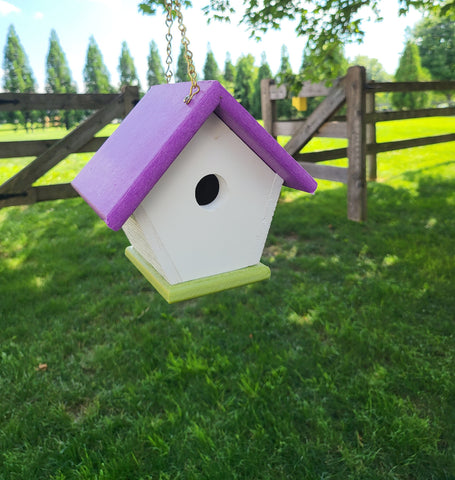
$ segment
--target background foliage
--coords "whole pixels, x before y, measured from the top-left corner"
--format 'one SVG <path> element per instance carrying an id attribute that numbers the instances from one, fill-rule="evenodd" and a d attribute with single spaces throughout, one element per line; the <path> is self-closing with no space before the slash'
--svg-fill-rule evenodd
<path id="1" fill-rule="evenodd" d="M 343 41 L 333 39 L 325 45 L 322 52 L 308 42 L 302 50 L 302 65 L 299 72 L 293 72 L 289 61 L 286 44 L 282 46 L 280 67 L 276 73 L 271 71 L 264 51 L 259 66 L 255 66 L 255 59 L 247 54 L 239 58 L 234 65 L 227 51 L 224 69 L 220 68 L 209 46 L 201 77 L 205 79 L 215 79 L 221 81 L 256 118 L 260 119 L 260 81 L 265 75 L 279 83 L 287 83 L 296 87 L 292 91 L 298 91 L 302 80 L 308 79 L 329 84 L 337 77 L 344 75 L 349 65 L 359 64 L 367 67 L 367 78 L 379 81 L 409 81 L 433 79 L 438 80 L 452 79 L 455 68 L 454 46 L 455 38 L 454 23 L 451 16 L 443 16 L 437 9 L 430 13 L 410 31 L 408 44 L 404 50 L 395 77 L 387 73 L 377 59 L 361 56 L 351 59 L 346 59 Z M 89 93 L 101 93 L 114 92 L 124 84 L 140 85 L 136 69 L 126 41 L 123 42 L 119 58 L 120 86 L 114 87 L 110 82 L 110 75 L 103 61 L 102 54 L 93 36 L 89 40 L 84 71 L 84 90 Z M 36 84 L 26 54 L 21 45 L 13 26 L 9 30 L 4 51 L 2 84 L 5 91 L 16 92 L 35 92 Z M 46 61 L 46 91 L 60 93 L 76 91 L 70 69 L 56 32 L 52 29 L 49 41 L 49 49 Z M 0 114 L 0 121 L 20 123 L 32 128 L 37 120 L 45 124 L 48 117 L 51 122 L 62 122 L 69 128 L 81 119 L 81 112 L 33 112 L 25 114 L 17 113 Z M 453 103 L 451 91 L 428 98 L 421 94 L 394 95 L 394 108 L 407 109 L 430 104 Z M 147 61 L 147 87 L 165 82 L 163 63 L 155 43 L 151 41 Z M 182 47 L 177 58 L 174 77 L 176 81 L 188 81 L 187 66 Z M 299 115 L 288 100 L 279 105 L 278 116 L 289 118 Z M 391 107 L 391 95 L 382 94 L 378 99 L 378 109 L 387 109 Z M 308 103 L 310 112 L 314 107 L 314 102 L 311 98 Z"/>
<path id="2" fill-rule="evenodd" d="M 296 2 L 289 0 L 266 0 L 262 2 L 243 0 L 242 5 L 234 4 L 227 0 L 209 1 L 202 9 L 209 19 L 229 21 L 236 8 L 242 15 L 241 22 L 249 28 L 253 37 L 265 32 L 269 29 L 279 29 L 283 20 L 297 21 L 296 35 L 307 37 L 307 48 L 318 62 L 320 69 L 330 69 L 331 60 L 336 59 L 340 46 L 353 41 L 361 41 L 364 34 L 362 22 L 365 18 L 373 17 L 380 21 L 380 2 L 376 0 L 313 0 L 305 2 Z M 404 15 L 412 7 L 430 13 L 454 19 L 455 11 L 455 0 L 400 0 L 397 14 Z M 160 5 L 164 10 L 165 0 L 144 0 L 138 6 L 145 14 L 155 14 Z M 305 79 L 316 81 L 319 71 L 310 70 L 305 72 Z M 192 2 L 188 0 L 181 3 L 188 7 L 192 6 Z M 339 77 L 339 71 L 334 75 Z M 326 74 L 325 79 L 331 76 Z"/>

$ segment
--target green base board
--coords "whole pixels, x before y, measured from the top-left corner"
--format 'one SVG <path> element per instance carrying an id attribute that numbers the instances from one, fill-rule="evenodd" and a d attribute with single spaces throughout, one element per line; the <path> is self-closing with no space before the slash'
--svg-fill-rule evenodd
<path id="1" fill-rule="evenodd" d="M 125 251 L 126 256 L 163 297 L 169 303 L 174 303 L 221 291 L 268 279 L 271 273 L 269 268 L 261 263 L 256 265 L 224 273 L 171 285 L 162 275 L 131 246 L 128 246 Z"/>

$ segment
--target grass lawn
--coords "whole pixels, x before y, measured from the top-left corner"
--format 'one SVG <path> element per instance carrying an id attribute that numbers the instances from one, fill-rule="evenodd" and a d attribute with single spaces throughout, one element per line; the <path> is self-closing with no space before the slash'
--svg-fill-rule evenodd
<path id="1" fill-rule="evenodd" d="M 122 254 L 128 243 L 122 232 L 111 232 L 80 198 L 0 210 L 0 479 L 135 479 L 325 479 L 455 480 L 455 220 L 455 146 L 454 142 L 379 155 L 379 181 L 368 185 L 369 220 L 362 224 L 346 221 L 346 187 L 323 181 L 314 196 L 283 189 L 263 256 L 272 271 L 271 280 L 170 306 L 159 297 Z M 434 135 L 455 129 L 455 118 L 383 123 L 378 130 L 379 141 L 417 136 L 428 127 Z M 78 154 L 48 174 L 47 181 L 69 181 L 89 156 Z M 0 182 L 4 179 L 30 159 L 0 160 Z M 0 140 L 12 137 L 0 128 Z"/>

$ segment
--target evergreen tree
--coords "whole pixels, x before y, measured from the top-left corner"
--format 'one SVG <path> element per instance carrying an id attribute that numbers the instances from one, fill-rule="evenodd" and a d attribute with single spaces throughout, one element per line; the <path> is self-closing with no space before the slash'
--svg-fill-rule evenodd
<path id="1" fill-rule="evenodd" d="M 46 60 L 46 82 L 45 89 L 47 93 L 76 93 L 76 88 L 72 80 L 70 70 L 64 53 L 60 45 L 58 37 L 55 30 L 52 30 L 50 35 L 49 48 Z"/>
<path id="2" fill-rule="evenodd" d="M 118 70 L 120 77 L 120 87 L 127 85 L 134 85 L 140 87 L 140 82 L 136 70 L 133 59 L 128 48 L 126 41 L 123 41 L 122 44 L 121 54 L 119 60 Z"/>
<path id="3" fill-rule="evenodd" d="M 231 60 L 231 56 L 227 52 L 224 67 L 224 71 L 222 77 L 222 82 L 226 89 L 232 94 L 234 94 L 235 69 L 235 67 Z"/>
<path id="4" fill-rule="evenodd" d="M 187 62 L 185 56 L 185 49 L 183 45 L 181 45 L 180 50 L 180 51 L 177 62 L 177 69 L 175 75 L 175 81 L 178 82 L 186 82 L 190 80 L 188 74 L 188 69 Z"/>
<path id="5" fill-rule="evenodd" d="M 280 66 L 276 76 L 277 83 L 286 83 L 293 78 L 293 74 L 292 67 L 290 63 L 288 51 L 287 47 L 284 44 L 281 49 L 281 55 Z"/>
<path id="6" fill-rule="evenodd" d="M 204 80 L 220 80 L 220 71 L 217 63 L 209 44 L 206 58 L 205 63 L 203 69 Z"/>
<path id="7" fill-rule="evenodd" d="M 31 93 L 35 92 L 35 87 L 36 83 L 26 54 L 21 44 L 13 25 L 10 25 L 7 35 L 6 44 L 4 50 L 3 68 L 4 72 L 3 83 L 3 87 L 6 92 L 17 93 Z M 9 112 L 6 116 L 7 120 L 11 122 L 21 122 L 28 130 L 28 124 L 35 119 L 36 112 L 24 111 L 26 112 Z"/>
<path id="8" fill-rule="evenodd" d="M 211 19 L 229 21 L 237 12 L 240 16 L 240 22 L 248 28 L 254 37 L 271 29 L 275 30 L 285 25 L 288 20 L 295 22 L 296 37 L 305 37 L 311 42 L 314 58 L 320 58 L 323 63 L 328 57 L 327 53 L 330 49 L 332 55 L 335 51 L 336 44 L 344 44 L 354 41 L 361 41 L 365 33 L 364 27 L 369 24 L 363 21 L 371 17 L 381 21 L 381 3 L 377 0 L 363 0 L 359 1 L 347 0 L 308 0 L 304 1 L 286 0 L 275 1 L 271 0 L 235 2 L 231 0 L 211 0 L 203 9 L 205 14 Z M 411 8 L 415 8 L 422 12 L 429 12 L 439 8 L 443 14 L 451 15 L 455 19 L 455 0 L 400 0 L 394 4 L 397 16 L 408 13 Z M 139 7 L 145 14 L 155 14 L 158 6 L 164 4 L 163 0 L 141 0 Z M 196 3 L 189 0 L 185 0 L 185 6 L 191 6 Z M 307 79 L 314 82 L 319 80 L 307 75 Z"/>
<path id="9" fill-rule="evenodd" d="M 415 26 L 412 33 L 414 40 L 418 47 L 421 60 L 422 67 L 428 70 L 433 80 L 453 80 L 455 77 L 455 22 L 451 18 L 441 16 L 431 15 L 426 17 Z M 453 92 L 448 90 L 445 94 L 450 103 Z"/>
<path id="10" fill-rule="evenodd" d="M 45 89 L 47 93 L 76 93 L 76 86 L 72 79 L 70 70 L 64 53 L 60 45 L 58 37 L 55 30 L 52 30 L 50 35 L 49 48 L 46 60 L 46 80 Z M 54 111 L 46 113 L 55 119 L 56 115 L 62 118 L 67 130 L 81 119 L 81 113 L 73 110 L 65 110 L 60 112 Z"/>
<path id="11" fill-rule="evenodd" d="M 267 61 L 265 52 L 262 52 L 261 57 L 261 64 L 258 71 L 258 79 L 259 83 L 262 79 L 272 78 L 273 76 L 271 69 Z"/>
<path id="12" fill-rule="evenodd" d="M 13 25 L 10 25 L 7 36 L 6 45 L 4 50 L 3 71 L 4 69 L 3 87 L 5 91 L 15 93 L 31 93 L 35 92 L 35 80 L 26 54 L 17 35 Z"/>
<path id="13" fill-rule="evenodd" d="M 294 82 L 294 76 L 290 62 L 287 47 L 283 45 L 281 51 L 281 60 L 279 70 L 277 74 L 276 79 L 277 83 L 281 84 L 285 84 L 292 85 Z M 292 102 L 290 98 L 285 98 L 287 99 L 282 100 L 277 103 L 277 118 L 291 118 L 293 111 Z"/>
<path id="14" fill-rule="evenodd" d="M 147 58 L 148 65 L 147 76 L 147 80 L 149 88 L 154 85 L 162 84 L 166 82 L 165 72 L 163 68 L 161 60 L 156 43 L 153 40 L 150 45 L 150 52 Z"/>
<path id="15" fill-rule="evenodd" d="M 261 104 L 261 79 L 269 79 L 274 78 L 270 67 L 266 60 L 266 56 L 265 52 L 262 52 L 261 57 L 261 64 L 258 70 L 253 96 L 252 109 L 252 114 L 255 118 L 260 119 L 262 115 Z"/>
<path id="16" fill-rule="evenodd" d="M 229 52 L 226 54 L 226 58 L 224 68 L 224 79 L 225 81 L 228 85 L 233 83 L 235 79 L 235 68 L 232 62 L 230 53 Z"/>
<path id="17" fill-rule="evenodd" d="M 83 71 L 83 75 L 86 91 L 88 93 L 113 93 L 114 89 L 110 83 L 110 76 L 108 70 L 103 61 L 101 52 L 93 36 L 91 36 L 89 42 L 86 59 L 86 63 Z"/>
<path id="18" fill-rule="evenodd" d="M 399 82 L 410 81 L 424 81 L 429 79 L 429 74 L 422 69 L 420 56 L 417 45 L 410 41 L 408 41 L 400 58 L 398 68 L 395 74 L 395 81 Z M 394 92 L 392 95 L 392 102 L 395 107 L 401 110 L 409 109 L 410 110 L 424 108 L 428 103 L 429 98 L 427 92 Z"/>
<path id="19" fill-rule="evenodd" d="M 254 65 L 254 58 L 251 54 L 240 56 L 236 66 L 236 73 L 234 85 L 234 96 L 247 110 L 251 112 L 253 108 L 252 102 L 253 100 L 255 74 Z"/>

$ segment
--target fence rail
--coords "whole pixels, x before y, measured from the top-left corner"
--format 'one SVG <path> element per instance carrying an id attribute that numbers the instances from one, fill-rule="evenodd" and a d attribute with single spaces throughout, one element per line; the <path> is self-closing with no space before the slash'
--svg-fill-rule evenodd
<path id="1" fill-rule="evenodd" d="M 369 123 L 383 122 L 387 121 L 408 119 L 415 118 L 419 118 L 441 116 L 451 116 L 455 115 L 455 107 L 446 107 L 444 108 L 436 108 L 424 109 L 405 111 L 394 111 L 378 112 L 370 113 L 366 115 L 366 122 Z"/>
<path id="2" fill-rule="evenodd" d="M 96 110 L 108 104 L 117 98 L 119 94 L 46 94 L 24 93 L 19 94 L 15 93 L 0 93 L 0 111 L 11 111 L 50 110 Z"/>
<path id="3" fill-rule="evenodd" d="M 55 139 L 50 140 L 16 141 L 0 142 L 0 158 L 13 158 L 35 156 L 40 155 L 59 141 Z M 84 145 L 73 153 L 80 153 L 95 152 L 106 141 L 108 137 L 95 137 L 90 140 Z"/>
<path id="4" fill-rule="evenodd" d="M 317 178 L 339 182 L 347 184 L 347 217 L 355 221 L 365 221 L 367 216 L 367 180 L 375 180 L 377 175 L 377 153 L 447 142 L 455 141 L 455 133 L 378 143 L 376 139 L 376 123 L 395 120 L 455 115 L 455 107 L 432 108 L 403 111 L 392 111 L 382 112 L 376 111 L 375 94 L 383 92 L 393 92 L 444 91 L 455 90 L 455 81 L 429 82 L 366 82 L 366 73 L 364 67 L 356 66 L 349 68 L 346 76 L 337 80 L 331 89 L 322 84 L 303 83 L 298 97 L 326 97 L 319 106 L 304 120 L 292 120 L 278 121 L 276 117 L 276 102 L 288 98 L 286 85 L 276 86 L 272 80 L 266 79 L 261 81 L 261 103 L 264 126 L 273 136 L 292 136 L 285 148 L 308 172 Z M 348 147 L 308 153 L 300 153 L 303 147 L 315 136 L 348 139 Z M 321 162 L 348 157 L 348 168 L 319 164 Z M 346 116 L 335 116 L 342 105 L 346 105 Z"/>
<path id="5" fill-rule="evenodd" d="M 8 158 L 34 156 L 36 157 L 20 171 L 0 185 L 0 208 L 8 206 L 30 204 L 42 201 L 75 197 L 77 194 L 70 184 L 62 184 L 39 186 L 32 186 L 36 181 L 72 153 L 94 152 L 103 144 L 107 137 L 94 137 L 94 135 L 113 120 L 127 115 L 137 102 L 139 98 L 138 88 L 129 86 L 124 88 L 120 94 L 18 94 L 6 93 L 0 94 L 0 111 L 31 110 L 97 110 L 62 139 L 57 139 L 34 141 L 0 142 L 0 167 L 2 158 Z"/>
<path id="6" fill-rule="evenodd" d="M 434 91 L 438 91 L 455 90 L 455 81 L 429 81 L 427 82 L 371 82 L 367 85 L 365 87 L 368 92 L 380 93 L 383 92 L 401 92 Z"/>

